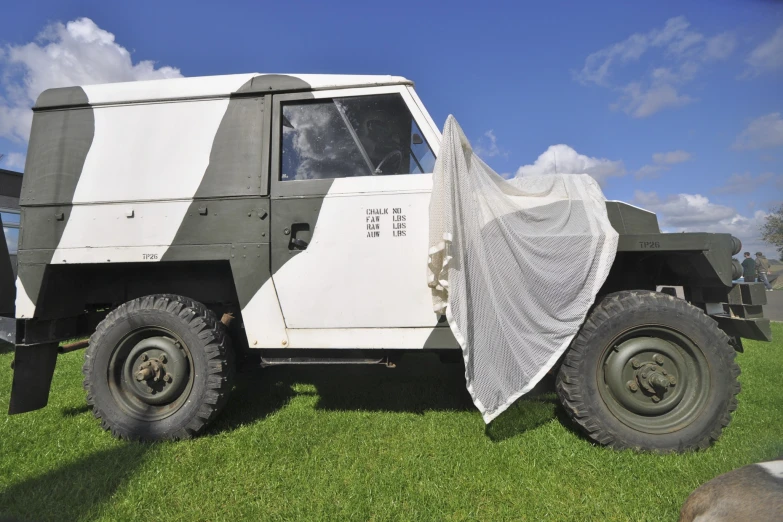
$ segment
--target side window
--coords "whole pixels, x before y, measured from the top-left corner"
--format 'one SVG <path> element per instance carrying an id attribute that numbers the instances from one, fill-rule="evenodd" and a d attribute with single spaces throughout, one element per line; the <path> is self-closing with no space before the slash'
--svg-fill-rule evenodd
<path id="1" fill-rule="evenodd" d="M 2 219 L 4 235 L 9 253 L 11 255 L 17 254 L 19 237 L 20 215 L 18 210 L 2 209 L 0 216 Z"/>
<path id="2" fill-rule="evenodd" d="M 433 169 L 435 158 L 401 96 L 397 94 L 384 94 L 286 103 L 282 105 L 281 181 L 350 177 L 357 176 L 430 173 Z"/>

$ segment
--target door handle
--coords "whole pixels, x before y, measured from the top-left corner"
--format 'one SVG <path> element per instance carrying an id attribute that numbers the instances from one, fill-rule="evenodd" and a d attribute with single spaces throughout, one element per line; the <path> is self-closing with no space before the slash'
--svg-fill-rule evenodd
<path id="1" fill-rule="evenodd" d="M 306 249 L 308 245 L 308 242 L 298 238 L 292 236 L 291 240 L 291 244 L 295 247 L 302 250 Z"/>
<path id="2" fill-rule="evenodd" d="M 291 225 L 290 230 L 289 250 L 305 250 L 309 244 L 310 236 L 310 225 L 307 223 L 295 223 Z"/>

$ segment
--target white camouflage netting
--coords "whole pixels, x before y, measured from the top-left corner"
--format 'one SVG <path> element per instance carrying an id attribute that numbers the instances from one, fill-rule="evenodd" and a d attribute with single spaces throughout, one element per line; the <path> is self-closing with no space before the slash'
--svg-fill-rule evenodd
<path id="1" fill-rule="evenodd" d="M 440 153 L 435 166 L 430 211 L 430 242 L 428 265 L 428 282 L 432 290 L 435 312 L 446 314 L 450 326 L 462 349 L 466 367 L 467 388 L 487 424 L 504 411 L 518 398 L 532 389 L 560 358 L 580 328 L 613 263 L 619 236 L 609 223 L 603 193 L 594 179 L 587 175 L 558 175 L 504 179 L 477 157 L 454 117 L 450 115 L 445 125 Z"/>

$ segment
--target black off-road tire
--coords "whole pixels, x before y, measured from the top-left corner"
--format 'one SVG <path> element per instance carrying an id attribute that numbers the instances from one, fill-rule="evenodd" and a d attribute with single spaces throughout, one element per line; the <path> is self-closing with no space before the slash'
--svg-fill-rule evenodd
<path id="1" fill-rule="evenodd" d="M 557 377 L 556 389 L 561 402 L 570 417 L 592 441 L 614 448 L 661 452 L 682 452 L 708 448 L 730 422 L 732 413 L 736 408 L 740 385 L 737 379 L 740 373 L 729 337 L 701 310 L 683 300 L 665 294 L 648 291 L 623 291 L 605 296 L 593 309 L 566 354 Z M 647 416 L 639 413 L 634 402 L 644 400 L 643 390 L 637 387 L 639 373 L 634 373 L 626 383 L 632 397 L 615 398 L 618 379 L 621 383 L 642 362 L 641 370 L 648 368 L 658 371 L 658 367 L 626 351 L 648 343 L 666 348 L 661 339 L 668 341 L 676 348 L 671 351 L 676 360 L 676 350 L 685 353 L 682 379 L 690 379 L 691 390 L 698 399 L 688 398 L 689 408 L 679 413 L 683 418 L 663 427 L 668 418 L 654 414 Z M 622 365 L 623 371 L 617 372 L 623 357 L 629 357 L 635 366 Z M 688 380 L 676 383 L 683 389 L 682 396 L 688 397 Z M 661 368 L 674 367 L 673 359 L 666 359 Z M 664 415 L 674 415 L 679 405 Z M 621 401 L 632 406 L 626 412 Z M 679 389 L 672 385 L 664 394 Z M 664 361 L 663 357 L 652 355 L 659 361 Z M 695 355 L 689 360 L 687 356 L 691 351 Z M 651 401 L 649 407 L 659 407 Z M 647 399 L 654 399 L 648 392 Z"/>
<path id="2" fill-rule="evenodd" d="M 91 338 L 85 354 L 83 386 L 87 393 L 87 402 L 92 408 L 94 416 L 101 420 L 101 426 L 118 439 L 149 441 L 187 439 L 199 434 L 219 413 L 226 403 L 232 386 L 234 373 L 234 354 L 225 327 L 210 310 L 202 304 L 185 297 L 168 294 L 161 294 L 138 298 L 123 304 L 109 314 L 98 326 Z M 117 392 L 131 385 L 112 369 L 123 363 L 118 351 L 127 343 L 145 339 L 145 335 L 171 338 L 182 351 L 189 370 L 186 387 L 172 403 L 152 406 L 142 403 L 140 408 L 134 402 L 128 407 L 127 391 Z M 159 412 L 152 418 L 146 418 L 144 408 Z"/>

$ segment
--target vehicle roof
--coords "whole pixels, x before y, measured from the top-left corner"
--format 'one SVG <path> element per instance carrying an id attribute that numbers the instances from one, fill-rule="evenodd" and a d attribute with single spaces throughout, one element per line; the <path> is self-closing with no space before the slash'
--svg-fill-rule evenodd
<path id="1" fill-rule="evenodd" d="M 342 88 L 405 84 L 412 85 L 411 81 L 399 76 L 379 75 L 303 74 L 275 74 L 248 73 L 242 74 L 167 79 L 58 88 L 46 90 L 39 97 L 33 109 L 59 108 L 74 106 L 113 104 L 146 101 L 157 101 L 177 99 L 224 97 L 238 93 L 259 93 L 290 92 Z"/>

